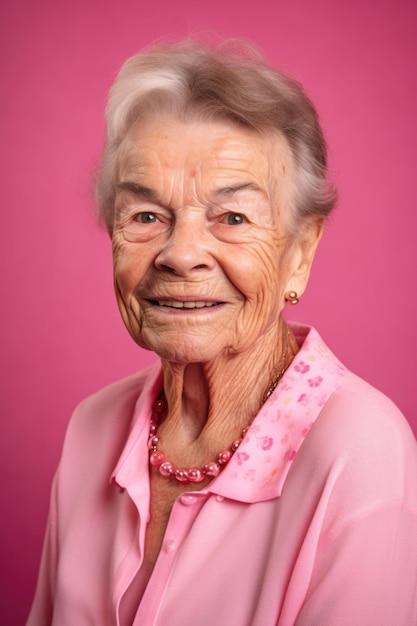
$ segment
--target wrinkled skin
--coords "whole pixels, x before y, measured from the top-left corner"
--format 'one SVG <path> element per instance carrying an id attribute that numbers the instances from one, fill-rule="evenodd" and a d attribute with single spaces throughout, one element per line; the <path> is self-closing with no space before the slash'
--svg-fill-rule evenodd
<path id="1" fill-rule="evenodd" d="M 124 141 L 115 177 L 116 195 L 113 246 L 115 288 L 121 313 L 129 332 L 138 344 L 157 353 L 162 358 L 167 414 L 159 427 L 160 448 L 168 459 L 178 467 L 202 467 L 231 445 L 256 414 L 265 392 L 282 364 L 285 326 L 281 316 L 287 290 L 303 293 L 322 226 L 315 221 L 303 228 L 303 236 L 295 240 L 288 237 L 289 209 L 294 181 L 292 156 L 285 141 L 277 135 L 266 137 L 230 122 L 186 123 L 163 117 L 136 126 Z M 173 503 L 181 492 L 203 488 L 211 478 L 206 477 L 202 483 L 182 484 L 150 468 L 150 515 L 146 531 L 142 581 L 147 580 L 158 556 Z M 286 355 L 286 366 L 299 349 L 292 335 Z"/>
<path id="2" fill-rule="evenodd" d="M 159 117 L 134 126 L 123 144 L 115 181 L 116 195 L 113 246 L 115 286 L 122 317 L 131 335 L 138 344 L 157 353 L 163 360 L 165 390 L 177 435 L 184 425 L 184 436 L 193 442 L 212 421 L 222 425 L 226 414 L 239 412 L 243 424 L 256 410 L 280 356 L 283 332 L 282 312 L 286 291 L 293 290 L 302 295 L 322 228 L 317 222 L 304 229 L 302 238 L 295 240 L 286 235 L 294 180 L 292 155 L 285 140 L 277 135 L 265 136 L 230 122 L 181 122 L 169 117 Z M 254 397 L 242 404 L 242 393 L 254 384 Z M 220 433 L 231 429 L 218 426 L 216 432 Z M 296 347 L 293 339 L 290 350 L 295 353 Z"/>

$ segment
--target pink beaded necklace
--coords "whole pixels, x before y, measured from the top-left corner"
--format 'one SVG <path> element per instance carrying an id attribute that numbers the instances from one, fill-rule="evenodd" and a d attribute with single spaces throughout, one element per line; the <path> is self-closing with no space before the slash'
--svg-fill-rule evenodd
<path id="1" fill-rule="evenodd" d="M 166 459 L 164 453 L 157 449 L 160 442 L 157 432 L 161 417 L 167 411 L 167 404 L 165 398 L 161 398 L 156 401 L 153 407 L 150 425 L 150 432 L 148 445 L 150 453 L 150 464 L 158 469 L 161 475 L 168 478 L 172 477 L 180 483 L 199 483 L 205 480 L 206 477 L 216 477 L 228 463 L 235 452 L 238 448 L 248 431 L 253 419 L 243 430 L 239 438 L 234 441 L 228 449 L 222 451 L 217 455 L 216 459 L 205 464 L 202 468 L 194 467 L 189 468 L 181 467 L 177 467 L 170 461 Z M 274 377 L 272 382 L 264 394 L 261 401 L 260 406 L 269 398 L 277 386 L 280 379 L 285 372 L 288 366 L 287 361 L 289 342 L 289 330 L 287 326 L 284 341 L 283 353 L 277 368 L 278 373 Z"/>

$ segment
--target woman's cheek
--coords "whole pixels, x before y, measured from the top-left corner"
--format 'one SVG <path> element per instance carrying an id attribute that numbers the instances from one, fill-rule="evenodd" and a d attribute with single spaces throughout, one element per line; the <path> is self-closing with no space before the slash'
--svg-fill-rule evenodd
<path id="1" fill-rule="evenodd" d="M 231 254 L 229 258 L 235 261 L 231 266 L 229 275 L 236 288 L 248 299 L 257 303 L 268 302 L 271 292 L 276 292 L 280 283 L 281 265 L 281 259 L 274 247 L 270 246 L 259 246 L 245 251 L 244 254 L 236 255 Z"/>
<path id="2" fill-rule="evenodd" d="M 113 269 L 115 279 L 122 288 L 123 286 L 123 291 L 133 291 L 142 278 L 144 270 L 143 263 L 143 254 L 141 254 L 141 246 L 130 244 L 119 238 L 113 245 Z"/>

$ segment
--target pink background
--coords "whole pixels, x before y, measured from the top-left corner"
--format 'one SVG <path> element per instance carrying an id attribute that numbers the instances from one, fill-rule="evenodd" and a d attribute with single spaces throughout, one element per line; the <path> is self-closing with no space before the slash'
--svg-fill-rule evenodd
<path id="1" fill-rule="evenodd" d="M 1 339 L 2 427 L 0 454 L 3 508 L 1 518 L 2 624 L 23 624 L 33 593 L 48 505 L 50 482 L 59 457 L 64 431 L 73 408 L 86 394 L 149 363 L 153 356 L 135 347 L 121 323 L 113 297 L 109 240 L 97 227 L 91 197 L 91 180 L 103 140 L 103 110 L 106 92 L 123 60 L 155 39 L 213 30 L 226 37 L 245 37 L 259 43 L 270 61 L 303 81 L 320 111 L 330 148 L 331 169 L 340 191 L 340 205 L 332 218 L 316 262 L 308 292 L 290 317 L 315 324 L 330 346 L 347 365 L 393 398 L 417 431 L 415 392 L 416 300 L 415 294 L 416 244 L 415 188 L 416 180 L 416 3 L 412 0 L 388 0 L 337 2 L 333 0 L 258 0 L 254 3 L 234 0 L 154 0 L 148 3 L 136 0 L 36 0 L 2 0 L 0 41 L 2 66 L 1 144 L 4 149 L 1 168 L 2 224 L 2 310 Z"/>

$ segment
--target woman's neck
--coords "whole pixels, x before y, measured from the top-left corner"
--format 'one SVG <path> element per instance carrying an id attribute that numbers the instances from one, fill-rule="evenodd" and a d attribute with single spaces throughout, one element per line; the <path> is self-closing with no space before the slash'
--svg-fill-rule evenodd
<path id="1" fill-rule="evenodd" d="M 164 391 L 168 408 L 167 415 L 160 427 L 159 431 L 164 451 L 177 457 L 177 462 L 188 463 L 202 462 L 216 451 L 229 445 L 253 419 L 273 381 L 282 374 L 293 358 L 298 349 L 295 339 L 288 331 L 285 322 L 281 321 L 278 327 L 262 338 L 251 350 L 241 354 L 219 356 L 216 360 L 209 363 L 182 364 L 163 361 Z"/>

